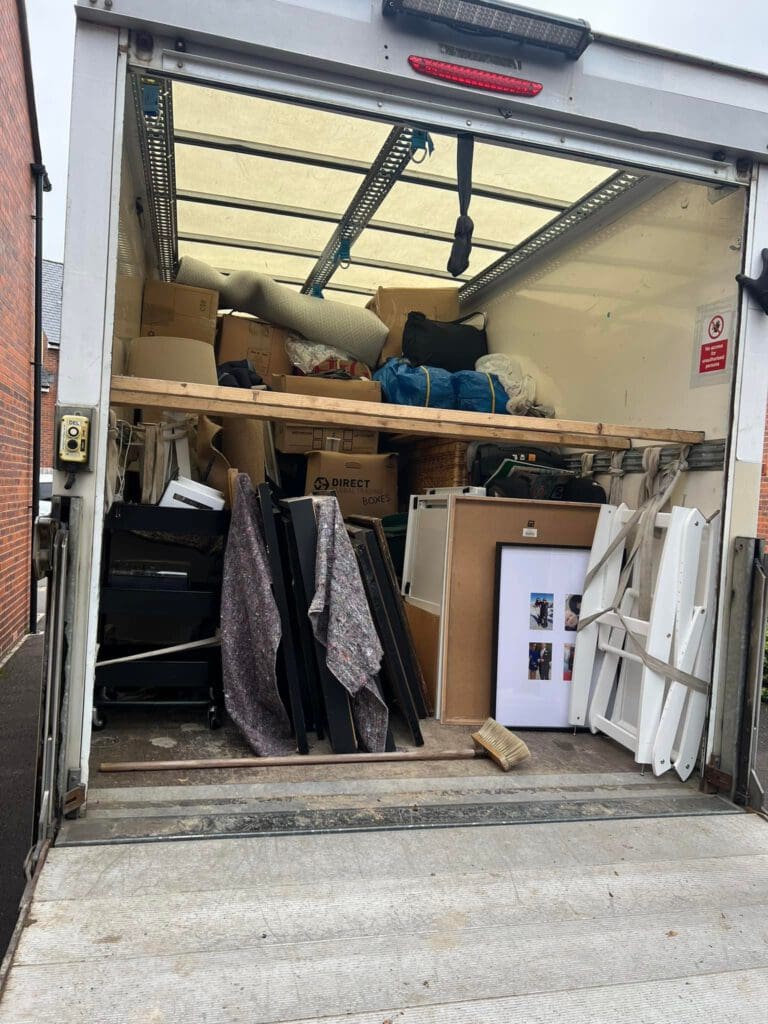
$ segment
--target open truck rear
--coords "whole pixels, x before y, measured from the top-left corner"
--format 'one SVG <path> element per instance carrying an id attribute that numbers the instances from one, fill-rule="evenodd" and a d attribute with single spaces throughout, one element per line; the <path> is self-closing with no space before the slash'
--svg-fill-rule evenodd
<path id="1" fill-rule="evenodd" d="M 699 1020 L 702 1012 L 759 1021 L 766 997 L 765 914 L 760 910 L 768 841 L 762 820 L 739 811 L 763 801 L 754 767 L 755 699 L 763 627 L 761 547 L 755 541 L 763 447 L 768 321 L 758 301 L 737 286 L 735 274 L 759 278 L 768 230 L 768 82 L 760 77 L 590 34 L 585 25 L 495 3 L 265 1 L 259 5 L 95 0 L 77 4 L 59 408 L 87 433 L 84 461 L 61 461 L 55 478 L 56 520 L 40 537 L 40 566 L 51 574 L 36 896 L 30 888 L 0 1012 L 1 1020 L 405 1020 L 552 1019 L 589 1013 L 591 1020 L 639 1019 Z M 456 208 L 456 137 L 474 136 L 473 259 L 458 283 L 462 312 L 486 312 L 490 352 L 513 356 L 536 377 L 540 401 L 556 407 L 558 425 L 536 419 L 511 438 L 554 445 L 575 465 L 588 452 L 596 478 L 634 508 L 649 467 L 642 451 L 660 446 L 662 462 L 686 457 L 672 504 L 698 509 L 718 533 L 713 655 L 698 763 L 688 782 L 642 772 L 630 750 L 587 732 L 525 734 L 533 757 L 508 777 L 482 761 L 243 768 L 235 729 L 207 730 L 204 713 L 111 709 L 104 730 L 97 710 L 110 407 L 158 405 L 158 388 L 126 378 L 125 346 L 140 333 L 146 282 L 173 279 L 179 257 L 195 257 L 224 272 L 256 269 L 298 290 L 364 306 L 379 288 L 444 287 Z M 360 188 L 402 138 L 433 141 L 429 160 L 406 159 L 356 233 L 349 266 L 328 248 L 353 215 Z M 400 428 L 382 406 L 381 433 L 498 441 L 501 417 L 474 415 L 458 425 L 414 416 Z M 435 749 L 467 744 L 470 721 L 459 712 L 423 727 Z M 232 412 L 231 396 L 181 385 L 189 413 Z M 459 659 L 474 641 L 473 626 L 454 623 L 441 657 Z M 102 764 L 173 757 L 170 769 L 105 773 Z M 338 408 L 327 404 L 328 423 L 339 426 Z"/>

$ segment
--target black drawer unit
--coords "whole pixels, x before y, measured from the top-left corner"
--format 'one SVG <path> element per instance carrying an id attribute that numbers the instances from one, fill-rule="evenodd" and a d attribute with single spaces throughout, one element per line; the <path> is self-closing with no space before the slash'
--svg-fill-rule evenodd
<path id="1" fill-rule="evenodd" d="M 220 647 L 201 647 L 151 656 L 158 649 L 182 645 L 213 637 L 219 626 L 223 557 L 230 517 L 229 511 L 186 510 L 134 504 L 115 504 L 104 519 L 99 624 L 99 646 L 94 703 L 94 728 L 103 727 L 105 709 L 148 707 L 194 707 L 206 711 L 211 728 L 219 724 L 223 702 Z M 98 664 L 129 657 L 135 660 Z"/>

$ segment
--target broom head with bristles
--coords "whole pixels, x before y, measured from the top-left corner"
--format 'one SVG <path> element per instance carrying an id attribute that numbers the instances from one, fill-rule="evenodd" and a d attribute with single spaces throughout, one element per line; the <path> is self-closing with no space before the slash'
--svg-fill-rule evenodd
<path id="1" fill-rule="evenodd" d="M 530 756 L 529 748 L 523 740 L 492 718 L 488 718 L 477 732 L 472 733 L 472 738 L 477 747 L 481 748 L 505 771 L 509 771 L 512 767 Z"/>

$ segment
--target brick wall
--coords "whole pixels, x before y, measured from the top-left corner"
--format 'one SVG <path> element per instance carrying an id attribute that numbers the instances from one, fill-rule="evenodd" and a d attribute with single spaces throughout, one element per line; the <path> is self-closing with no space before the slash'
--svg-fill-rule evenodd
<path id="1" fill-rule="evenodd" d="M 27 628 L 31 550 L 30 511 L 31 496 L 32 374 L 34 303 L 34 183 L 30 168 L 34 155 L 25 88 L 23 54 L 17 8 L 14 0 L 0 0 L 0 138 L 3 142 L 0 163 L 0 659 Z"/>
<path id="2" fill-rule="evenodd" d="M 54 463 L 54 444 L 55 408 L 57 397 L 58 368 L 59 364 L 59 350 L 55 348 L 50 348 L 46 345 L 44 350 L 43 369 L 43 377 L 48 379 L 50 383 L 49 390 L 42 395 L 40 451 L 40 462 L 41 470 L 53 469 Z"/>

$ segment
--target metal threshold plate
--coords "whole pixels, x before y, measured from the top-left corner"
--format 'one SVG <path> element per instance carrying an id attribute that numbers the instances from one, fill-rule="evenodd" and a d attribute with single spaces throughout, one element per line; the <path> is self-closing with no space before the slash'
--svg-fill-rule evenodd
<path id="1" fill-rule="evenodd" d="M 190 787 L 188 799 L 178 797 L 183 787 L 169 787 L 164 800 L 162 786 L 146 792 L 161 795 L 142 798 L 138 791 L 122 800 L 119 791 L 105 791 L 103 807 L 97 800 L 90 816 L 64 824 L 56 845 L 68 846 L 181 839 L 316 834 L 648 818 L 735 813 L 739 810 L 719 797 L 702 794 L 693 786 L 626 773 L 596 778 L 574 775 L 564 785 L 562 776 L 551 776 L 552 786 L 534 784 L 534 779 L 512 783 L 508 776 L 487 777 L 456 785 L 456 780 L 428 780 L 421 792 L 411 779 L 407 785 L 386 783 L 351 786 L 340 781 L 332 785 L 296 787 L 291 798 L 287 786 L 219 787 Z M 227 799 L 227 789 L 236 791 Z"/>

